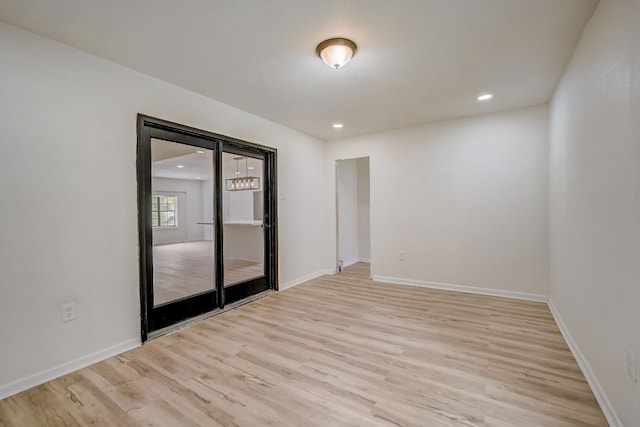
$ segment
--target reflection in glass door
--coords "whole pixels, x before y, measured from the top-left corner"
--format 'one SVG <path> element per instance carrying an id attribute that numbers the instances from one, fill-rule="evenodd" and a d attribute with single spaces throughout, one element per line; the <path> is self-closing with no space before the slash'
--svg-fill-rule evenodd
<path id="1" fill-rule="evenodd" d="M 202 146 L 200 140 L 168 132 L 151 129 L 141 145 L 149 165 L 147 174 L 143 177 L 144 191 L 139 191 L 139 204 L 144 214 L 144 258 L 143 315 L 143 338 L 146 331 L 158 330 L 184 319 L 213 310 L 217 305 L 215 246 L 213 229 L 215 180 L 214 175 L 214 150 Z"/>
<path id="2" fill-rule="evenodd" d="M 153 238 L 153 299 L 154 307 L 208 292 L 214 291 L 214 276 L 213 205 L 213 151 L 168 141 L 152 138 L 151 143 L 152 166 L 151 207 Z"/>
<path id="3" fill-rule="evenodd" d="M 265 237 L 263 220 L 264 208 L 263 178 L 264 160 L 246 154 L 242 155 L 228 152 L 222 152 L 223 198 L 224 272 L 225 304 L 229 303 L 265 289 Z"/>

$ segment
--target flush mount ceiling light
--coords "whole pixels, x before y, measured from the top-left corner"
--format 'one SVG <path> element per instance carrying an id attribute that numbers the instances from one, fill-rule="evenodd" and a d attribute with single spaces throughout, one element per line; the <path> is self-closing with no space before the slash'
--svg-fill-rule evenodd
<path id="1" fill-rule="evenodd" d="M 493 98 L 493 94 L 489 93 L 484 93 L 486 94 L 482 94 L 479 96 L 477 98 L 478 101 L 488 101 L 492 99 Z"/>
<path id="2" fill-rule="evenodd" d="M 260 180 L 258 177 L 248 176 L 248 171 L 251 169 L 248 165 L 248 157 L 238 157 L 234 159 L 236 163 L 236 173 L 235 171 L 236 178 L 232 178 L 226 179 L 226 191 L 252 190 L 256 190 L 260 189 Z M 239 177 L 240 173 L 239 168 L 239 161 L 244 159 L 245 163 L 245 177 Z"/>
<path id="3" fill-rule="evenodd" d="M 316 53 L 323 61 L 327 65 L 332 68 L 338 69 L 346 65 L 356 53 L 357 47 L 353 41 L 343 38 L 333 38 L 324 41 L 319 44 L 316 49 Z"/>

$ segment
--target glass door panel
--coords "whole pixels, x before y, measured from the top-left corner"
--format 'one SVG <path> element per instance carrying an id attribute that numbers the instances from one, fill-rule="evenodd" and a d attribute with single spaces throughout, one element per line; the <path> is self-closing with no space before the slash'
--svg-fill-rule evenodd
<path id="1" fill-rule="evenodd" d="M 222 152 L 223 199 L 224 273 L 225 303 L 229 303 L 267 288 L 265 284 L 265 237 L 263 220 L 264 206 L 264 159 L 227 152 Z"/>
<path id="2" fill-rule="evenodd" d="M 214 260 L 215 246 L 213 235 L 213 197 L 214 191 L 213 150 L 151 137 L 151 188 L 150 197 L 152 236 L 152 252 L 153 266 L 152 285 L 153 309 L 160 317 L 170 308 L 164 306 L 182 307 L 174 311 L 190 311 L 194 306 L 195 297 L 201 296 L 212 301 L 209 305 L 204 300 L 195 305 L 206 307 L 215 305 L 215 298 L 211 294 L 215 292 L 215 264 Z"/>

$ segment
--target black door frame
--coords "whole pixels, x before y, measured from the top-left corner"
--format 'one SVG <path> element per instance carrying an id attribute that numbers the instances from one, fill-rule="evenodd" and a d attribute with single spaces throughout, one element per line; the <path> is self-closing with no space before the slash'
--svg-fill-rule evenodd
<path id="1" fill-rule="evenodd" d="M 263 290 L 278 288 L 277 217 L 277 150 L 273 148 L 171 122 L 138 113 L 137 124 L 137 138 L 138 226 L 141 316 L 141 334 L 142 342 L 147 341 L 149 332 L 161 329 L 177 322 L 208 312 L 224 308 L 227 299 L 237 300 Z M 153 268 L 151 210 L 151 138 L 156 138 L 212 150 L 214 154 L 214 193 L 213 197 L 215 254 L 215 290 L 160 307 L 153 307 Z M 265 258 L 264 262 L 265 274 L 261 281 L 248 282 L 231 291 L 232 295 L 225 296 L 229 292 L 223 287 L 224 275 L 222 191 L 222 152 L 259 156 L 264 159 L 264 232 Z"/>

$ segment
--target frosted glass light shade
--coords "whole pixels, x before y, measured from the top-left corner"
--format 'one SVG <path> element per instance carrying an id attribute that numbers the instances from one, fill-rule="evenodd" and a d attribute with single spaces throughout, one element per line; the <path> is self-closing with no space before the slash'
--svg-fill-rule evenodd
<path id="1" fill-rule="evenodd" d="M 316 52 L 323 62 L 332 68 L 339 69 L 348 63 L 354 55 L 357 49 L 356 44 L 350 40 L 342 38 L 334 38 L 323 41 L 316 47 Z"/>

